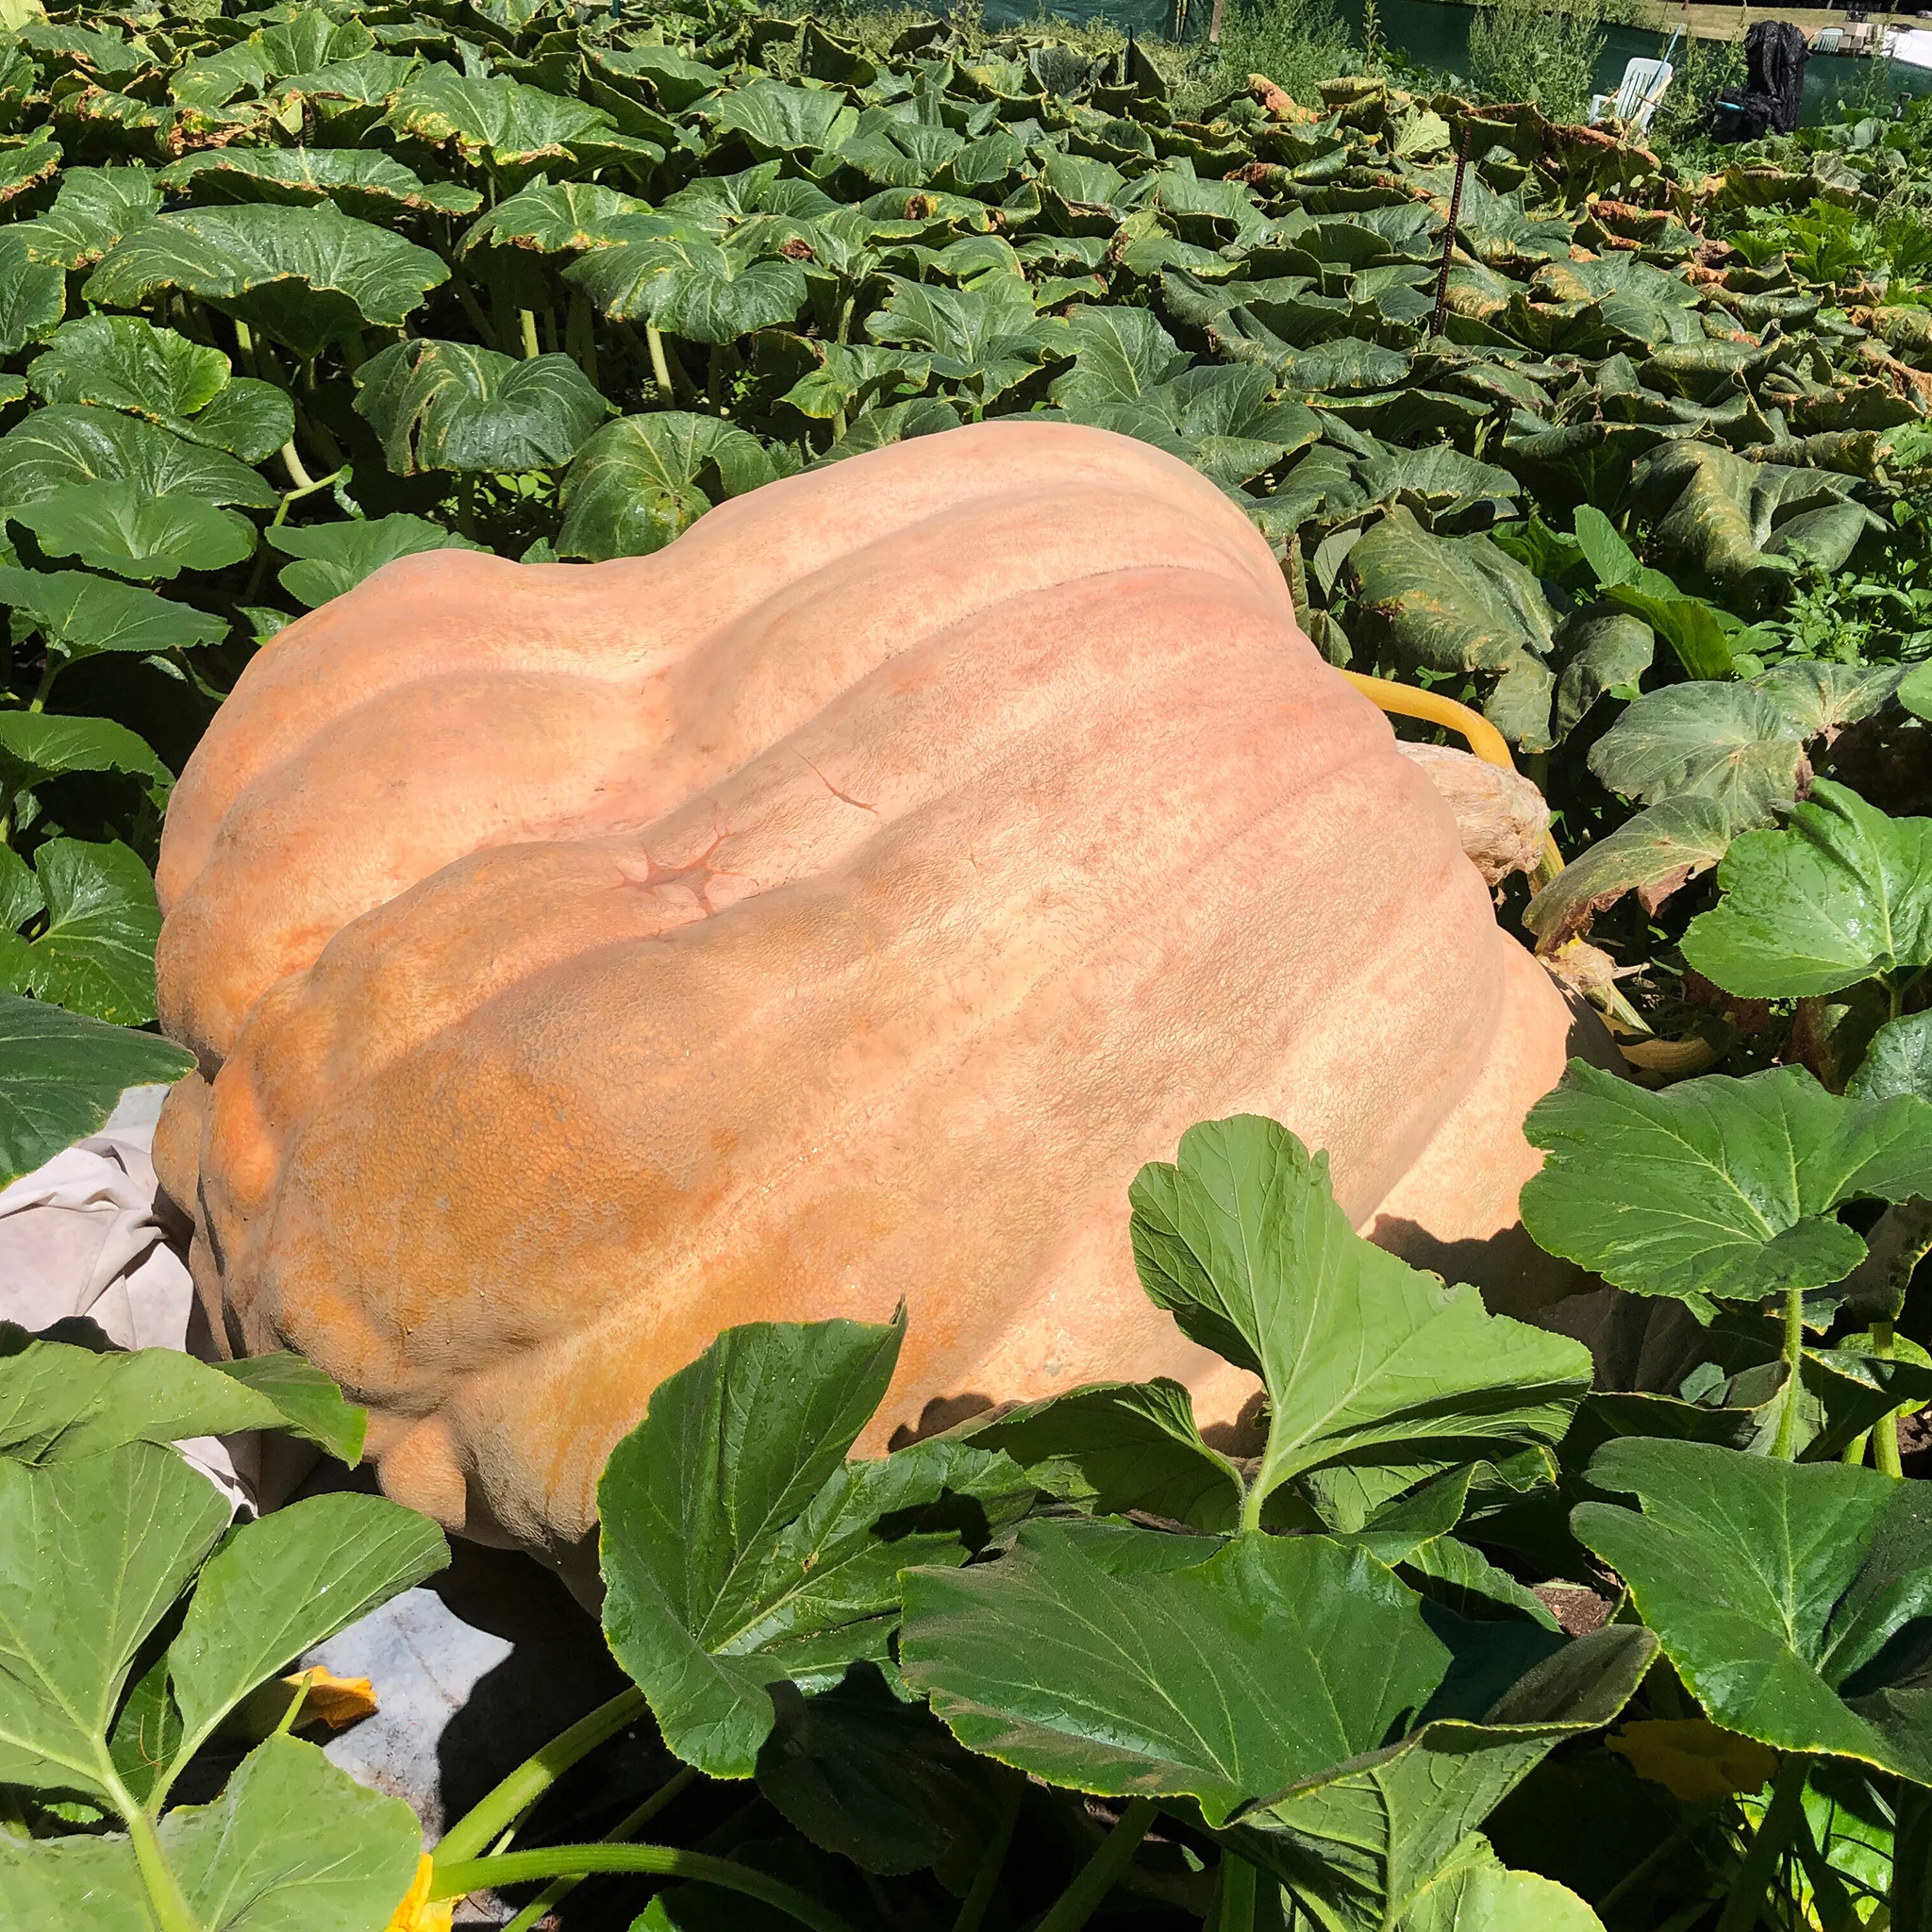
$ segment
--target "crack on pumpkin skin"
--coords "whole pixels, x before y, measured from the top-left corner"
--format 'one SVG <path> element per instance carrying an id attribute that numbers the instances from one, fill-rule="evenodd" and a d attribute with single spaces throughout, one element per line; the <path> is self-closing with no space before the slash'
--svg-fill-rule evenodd
<path id="1" fill-rule="evenodd" d="M 711 861 L 733 833 L 714 817 L 714 832 L 710 842 L 690 860 L 672 866 L 644 850 L 646 870 L 641 879 L 620 859 L 618 867 L 626 884 L 639 886 L 649 891 L 667 886 L 681 885 L 691 888 L 695 902 L 706 916 L 713 916 L 719 909 L 710 899 L 711 885 L 714 880 L 746 878 L 747 874 L 714 865 Z"/>
<path id="2" fill-rule="evenodd" d="M 871 804 L 858 800 L 834 785 L 819 767 L 802 752 L 795 753 L 833 797 L 845 804 L 876 816 L 878 808 Z"/>

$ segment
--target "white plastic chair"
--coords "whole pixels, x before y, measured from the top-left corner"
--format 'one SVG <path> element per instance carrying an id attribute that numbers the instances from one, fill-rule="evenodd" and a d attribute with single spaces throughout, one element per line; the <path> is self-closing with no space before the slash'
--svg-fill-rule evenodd
<path id="1" fill-rule="evenodd" d="M 1646 130 L 1674 74 L 1674 66 L 1667 60 L 1636 58 L 1628 60 L 1622 82 L 1615 93 L 1592 97 L 1590 117 L 1592 124 L 1611 117 L 1640 132 Z"/>

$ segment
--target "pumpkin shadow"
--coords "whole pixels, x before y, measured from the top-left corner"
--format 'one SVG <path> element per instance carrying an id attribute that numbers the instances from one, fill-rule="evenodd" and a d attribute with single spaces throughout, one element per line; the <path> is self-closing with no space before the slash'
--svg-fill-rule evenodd
<path id="1" fill-rule="evenodd" d="M 466 1697 L 448 1712 L 436 1746 L 441 1817 L 446 1824 L 459 1817 L 513 1768 L 573 1723 L 628 1686 L 629 1680 L 608 1652 L 597 1617 L 580 1606 L 556 1573 L 520 1553 L 453 1539 L 450 1568 L 426 1582 L 462 1642 L 473 1643 L 477 1632 L 509 1648 L 471 1684 Z M 664 1754 L 648 1716 L 596 1754 L 594 1784 L 600 1811 L 623 1794 L 641 1793 L 663 1776 Z M 545 1805 L 550 1816 L 562 1820 L 577 1811 L 580 1798 L 568 1776 Z"/>

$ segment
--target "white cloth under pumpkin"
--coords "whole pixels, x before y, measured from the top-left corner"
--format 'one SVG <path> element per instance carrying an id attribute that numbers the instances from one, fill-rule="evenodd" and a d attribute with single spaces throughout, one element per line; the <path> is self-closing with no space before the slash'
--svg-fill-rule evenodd
<path id="1" fill-rule="evenodd" d="M 164 1087 L 130 1090 L 104 1128 L 0 1191 L 0 1318 L 36 1334 L 69 1317 L 90 1319 L 116 1345 L 130 1349 L 163 1347 L 196 1353 L 197 1307 L 189 1270 L 170 1241 L 150 1150 Z M 254 1437 L 200 1438 L 179 1444 L 185 1456 L 237 1505 L 256 1507 L 259 1451 Z"/>

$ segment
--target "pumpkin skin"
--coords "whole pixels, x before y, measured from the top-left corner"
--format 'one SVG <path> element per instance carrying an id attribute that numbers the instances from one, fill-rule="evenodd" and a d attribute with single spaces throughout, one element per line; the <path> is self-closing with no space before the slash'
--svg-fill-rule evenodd
<path id="1" fill-rule="evenodd" d="M 600 1467 L 658 1383 L 733 1323 L 910 1314 L 896 1378 L 861 1451 L 985 1406 L 1107 1377 L 1177 1376 L 1208 1423 L 1232 1423 L 1257 1385 L 1184 1340 L 1137 1286 L 1127 1235 L 1127 1183 L 1197 1119 L 1267 1112 L 1331 1154 L 1339 1199 L 1373 1237 L 1458 1277 L 1541 1294 L 1515 1196 L 1539 1161 L 1520 1123 L 1562 1069 L 1573 1016 L 1541 967 L 1501 930 L 1448 808 L 1374 710 L 1307 642 L 1266 543 L 1210 483 L 1149 446 L 1082 426 L 1006 421 L 918 440 L 782 481 L 719 508 L 653 558 L 531 567 L 458 550 L 403 558 L 279 634 L 248 667 L 176 789 L 160 856 L 162 1018 L 203 1063 L 171 1095 L 156 1148 L 166 1188 L 195 1220 L 192 1265 L 215 1334 L 236 1354 L 293 1346 L 372 1407 L 371 1449 L 385 1490 L 458 1532 L 526 1546 L 580 1575 Z"/>

